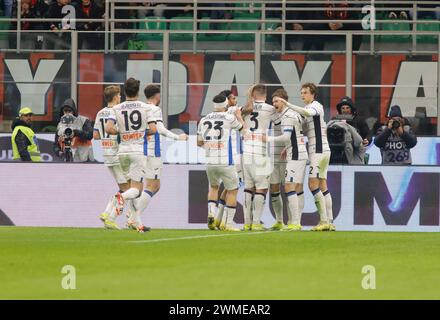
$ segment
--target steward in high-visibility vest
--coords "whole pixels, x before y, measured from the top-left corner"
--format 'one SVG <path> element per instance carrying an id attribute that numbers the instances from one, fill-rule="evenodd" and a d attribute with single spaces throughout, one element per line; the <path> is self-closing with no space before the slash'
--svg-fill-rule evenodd
<path id="1" fill-rule="evenodd" d="M 19 117 L 15 119 L 12 125 L 12 129 L 13 131 L 12 135 L 11 140 L 13 151 L 13 160 L 29 161 L 36 162 L 40 162 L 41 160 L 40 152 L 37 139 L 34 132 L 31 128 L 32 118 L 33 113 L 31 109 L 26 107 L 27 108 L 22 108 L 19 112 Z"/>

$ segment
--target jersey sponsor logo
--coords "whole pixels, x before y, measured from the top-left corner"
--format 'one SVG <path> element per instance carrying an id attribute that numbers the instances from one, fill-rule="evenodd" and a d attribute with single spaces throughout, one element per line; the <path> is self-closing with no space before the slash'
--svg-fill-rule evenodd
<path id="1" fill-rule="evenodd" d="M 112 148 L 116 146 L 115 141 L 111 140 L 102 140 L 102 144 L 101 142 L 103 148 Z"/>
<path id="2" fill-rule="evenodd" d="M 262 143 L 263 136 L 261 134 L 255 133 L 250 133 L 252 134 L 248 134 L 243 137 L 243 140 L 246 141 L 261 141 Z"/>
<path id="3" fill-rule="evenodd" d="M 207 142 L 204 144 L 205 148 L 210 149 L 223 149 L 225 148 L 225 144 L 222 142 Z"/>
<path id="4" fill-rule="evenodd" d="M 144 134 L 139 132 L 134 132 L 136 133 L 126 133 L 121 135 L 121 140 L 125 142 L 127 142 L 133 140 L 137 140 L 143 138 Z"/>

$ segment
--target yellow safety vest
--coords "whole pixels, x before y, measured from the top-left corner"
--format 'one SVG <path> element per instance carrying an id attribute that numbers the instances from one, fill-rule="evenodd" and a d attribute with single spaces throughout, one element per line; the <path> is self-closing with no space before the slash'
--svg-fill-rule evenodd
<path id="1" fill-rule="evenodd" d="M 41 158 L 37 139 L 35 135 L 35 134 L 31 128 L 24 126 L 16 126 L 13 131 L 12 136 L 12 140 L 13 156 L 13 160 L 21 160 L 20 155 L 18 151 L 18 148 L 15 141 L 15 138 L 19 130 L 26 136 L 31 144 L 27 148 L 28 151 L 33 162 L 41 162 Z"/>

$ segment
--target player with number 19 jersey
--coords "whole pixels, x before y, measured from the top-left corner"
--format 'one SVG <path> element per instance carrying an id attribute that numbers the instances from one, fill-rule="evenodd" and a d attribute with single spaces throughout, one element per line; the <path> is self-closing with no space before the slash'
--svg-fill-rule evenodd
<path id="1" fill-rule="evenodd" d="M 147 131 L 150 123 L 156 122 L 152 114 L 152 107 L 140 101 L 136 101 L 128 100 L 112 108 L 113 114 L 108 117 L 113 120 L 118 127 L 120 139 L 118 154 L 120 161 L 121 168 L 130 180 L 141 182 L 146 174 L 146 165 L 144 157 L 146 147 Z"/>
<path id="2" fill-rule="evenodd" d="M 120 138 L 120 141 L 118 154 L 138 154 L 143 155 L 146 147 L 147 131 L 150 123 L 154 123 L 157 121 L 153 118 L 152 111 L 152 107 L 140 101 L 126 101 L 112 108 L 114 114 L 108 117 L 113 120 L 118 126 Z"/>

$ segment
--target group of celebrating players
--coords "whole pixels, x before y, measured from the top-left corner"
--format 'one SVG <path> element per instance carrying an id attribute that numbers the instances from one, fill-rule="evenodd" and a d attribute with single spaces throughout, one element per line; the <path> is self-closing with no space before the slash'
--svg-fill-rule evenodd
<path id="1" fill-rule="evenodd" d="M 306 107 L 300 107 L 289 103 L 286 91 L 278 88 L 272 95 L 272 105 L 267 104 L 267 87 L 261 84 L 251 86 L 248 91 L 246 106 L 237 107 L 237 99 L 231 91 L 226 90 L 213 98 L 213 111 L 200 120 L 197 133 L 197 145 L 205 149 L 209 185 L 208 200 L 208 226 L 210 230 L 241 231 L 233 225 L 240 181 L 244 181 L 244 231 L 261 231 L 266 229 L 261 221 L 268 189 L 277 220 L 271 230 L 301 231 L 301 216 L 304 206 L 304 193 L 303 186 L 307 164 L 309 160 L 309 188 L 313 195 L 320 217 L 320 223 L 311 230 L 318 231 L 334 231 L 331 195 L 328 190 L 326 180 L 330 157 L 330 149 L 327 140 L 323 106 L 315 100 L 317 89 L 313 83 L 302 84 L 301 96 Z M 94 130 L 94 139 L 101 140 L 105 164 L 111 172 L 119 187 L 119 191 L 109 199 L 105 212 L 99 216 L 107 229 L 119 229 L 115 219 L 124 212 L 127 217 L 127 228 L 143 232 L 151 230 L 142 223 L 141 215 L 159 189 L 162 168 L 160 136 L 186 141 L 189 137 L 185 134 L 177 135 L 166 129 L 162 120 L 160 88 L 149 84 L 144 91 L 147 103 L 139 101 L 140 81 L 130 78 L 124 84 L 126 100 L 121 103 L 120 86 L 105 87 L 104 96 L 107 106 L 97 113 Z M 288 224 L 283 224 L 283 201 L 281 195 L 281 185 L 283 185 L 288 205 Z M 303 132 L 309 143 L 306 149 Z M 222 182 L 225 190 L 218 194 Z"/>
<path id="2" fill-rule="evenodd" d="M 105 88 L 104 95 L 107 106 L 97 113 L 94 129 L 94 139 L 101 140 L 104 158 L 104 164 L 109 168 L 119 187 L 119 191 L 111 197 L 104 212 L 99 216 L 107 229 L 119 229 L 115 219 L 125 211 L 127 218 L 127 228 L 143 232 L 151 230 L 141 221 L 141 214 L 148 206 L 154 195 L 159 191 L 162 166 L 160 142 L 160 137 L 164 136 L 177 140 L 188 140 L 187 134 L 177 135 L 165 128 L 162 118 L 162 112 L 159 106 L 161 98 L 160 89 L 157 85 L 149 85 L 143 90 L 148 103 L 139 100 L 140 81 L 130 78 L 124 83 L 124 88 L 126 100 L 121 103 L 120 86 L 110 86 Z"/>
<path id="3" fill-rule="evenodd" d="M 320 217 L 320 222 L 312 231 L 336 231 L 333 221 L 332 199 L 327 187 L 327 174 L 330 158 L 330 150 L 327 139 L 323 105 L 315 100 L 318 88 L 312 83 L 304 83 L 301 88 L 301 98 L 306 106 L 300 107 L 289 103 L 287 92 L 280 88 L 272 94 L 272 105 L 267 104 L 267 89 L 265 85 L 259 84 L 249 88 L 246 106 L 240 108 L 236 106 L 236 97 L 229 91 L 225 91 L 214 98 L 213 112 L 201 119 L 198 129 L 198 145 L 204 147 L 206 151 L 207 174 L 210 186 L 208 197 L 208 227 L 213 230 L 239 231 L 234 225 L 233 220 L 235 215 L 239 180 L 244 179 L 244 224 L 243 231 L 261 231 L 266 229 L 261 222 L 267 193 L 270 188 L 271 203 L 276 215 L 276 223 L 272 226 L 272 230 L 301 231 L 301 216 L 304 206 L 304 192 L 303 187 L 307 162 L 310 161 L 309 174 L 309 188 L 313 195 Z M 283 203 L 281 195 L 281 185 L 283 185 L 288 205 L 288 224 L 283 224 Z M 218 201 L 219 186 L 222 181 L 225 189 Z M 238 143 L 242 143 L 242 149 L 233 146 L 238 134 Z M 303 131 L 309 143 L 306 149 Z M 272 130 L 274 135 L 267 135 Z M 273 148 L 268 148 L 268 142 Z"/>

